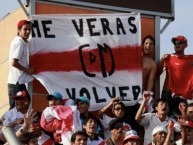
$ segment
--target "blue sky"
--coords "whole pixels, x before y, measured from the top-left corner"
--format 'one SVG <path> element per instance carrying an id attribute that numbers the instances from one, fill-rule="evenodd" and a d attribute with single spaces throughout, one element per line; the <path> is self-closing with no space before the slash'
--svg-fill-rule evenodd
<path id="1" fill-rule="evenodd" d="M 169 24 L 169 25 L 166 29 L 161 35 L 160 48 L 161 52 L 160 53 L 161 57 L 166 53 L 173 53 L 174 51 L 173 46 L 171 42 L 171 38 L 175 36 L 182 35 L 184 35 L 188 40 L 188 46 L 185 51 L 186 54 L 193 54 L 193 11 L 192 13 L 193 5 L 193 0 L 174 0 L 175 2 L 175 20 Z M 8 13 L 13 11 L 19 7 L 19 5 L 18 0 L 0 0 L 0 19 Z M 161 27 L 165 24 L 165 20 L 162 20 L 161 23 Z M 23 2 L 25 2 L 25 0 L 20 0 Z"/>
<path id="2" fill-rule="evenodd" d="M 172 53 L 174 52 L 173 45 L 171 42 L 171 38 L 175 36 L 182 35 L 186 37 L 188 41 L 188 46 L 185 50 L 185 53 L 188 54 L 193 54 L 193 15 L 192 11 L 193 7 L 193 0 L 184 0 L 186 1 L 180 0 L 175 0 L 175 20 L 169 24 L 169 25 L 166 29 L 161 35 L 160 50 L 161 48 L 161 56 L 166 53 Z"/>

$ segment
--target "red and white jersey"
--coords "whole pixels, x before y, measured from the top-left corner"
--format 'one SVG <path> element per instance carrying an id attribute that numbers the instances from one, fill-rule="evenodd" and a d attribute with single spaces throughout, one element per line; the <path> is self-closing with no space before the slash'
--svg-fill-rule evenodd
<path id="1" fill-rule="evenodd" d="M 167 86 L 170 90 L 171 88 L 172 93 L 181 95 L 186 99 L 192 100 L 193 96 L 193 55 L 186 55 L 182 57 L 177 56 L 172 54 L 173 55 L 169 55 L 169 58 L 165 60 L 164 61 L 164 65 L 168 74 Z"/>
<path id="2" fill-rule="evenodd" d="M 87 141 L 87 145 L 100 145 L 103 141 L 103 139 L 101 137 L 97 136 L 92 140 L 88 137 Z M 102 144 L 105 145 L 106 145 L 106 143 Z"/>
<path id="3" fill-rule="evenodd" d="M 46 135 L 43 131 L 41 135 L 38 139 L 38 145 L 55 145 L 54 142 L 51 137 L 47 135 Z"/>

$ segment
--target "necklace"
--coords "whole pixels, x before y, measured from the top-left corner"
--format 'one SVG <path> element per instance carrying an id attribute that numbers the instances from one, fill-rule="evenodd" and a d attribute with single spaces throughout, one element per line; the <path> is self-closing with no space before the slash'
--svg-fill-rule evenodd
<path id="1" fill-rule="evenodd" d="M 115 145 L 111 138 L 109 138 L 112 144 L 113 145 Z"/>

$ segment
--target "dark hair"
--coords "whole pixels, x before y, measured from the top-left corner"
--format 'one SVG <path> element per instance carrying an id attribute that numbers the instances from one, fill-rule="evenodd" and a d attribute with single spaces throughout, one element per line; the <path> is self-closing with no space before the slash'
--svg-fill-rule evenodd
<path id="1" fill-rule="evenodd" d="M 91 119 L 96 121 L 97 124 L 97 118 L 93 116 L 89 116 L 91 117 L 87 117 L 83 122 L 83 125 L 86 125 L 89 120 Z"/>
<path id="2" fill-rule="evenodd" d="M 123 108 L 125 111 L 126 108 L 123 102 L 117 102 L 113 104 L 112 111 L 114 110 L 116 105 L 120 104 Z"/>
<path id="3" fill-rule="evenodd" d="M 187 109 L 189 107 L 193 107 L 193 103 L 191 103 L 187 105 Z"/>
<path id="4" fill-rule="evenodd" d="M 153 41 L 154 47 L 155 45 L 155 39 L 150 35 L 148 35 L 143 39 L 142 44 L 143 46 L 144 44 L 146 40 L 147 39 L 151 39 L 149 40 Z"/>
<path id="5" fill-rule="evenodd" d="M 97 118 L 93 116 L 90 116 L 86 118 L 83 122 L 82 128 L 84 132 L 86 131 L 83 127 L 84 124 L 85 126 L 90 119 L 92 120 L 96 120 L 95 121 L 97 124 L 97 128 L 98 126 Z"/>
<path id="6" fill-rule="evenodd" d="M 155 110 L 152 112 L 157 112 L 156 109 L 157 105 L 158 107 L 159 102 L 165 102 L 169 105 L 168 101 L 166 99 L 162 98 L 158 99 L 157 99 L 153 105 L 152 108 Z"/>
<path id="7" fill-rule="evenodd" d="M 19 139 L 22 144 L 28 144 L 30 140 L 34 139 L 38 137 L 35 133 L 25 132 Z"/>
<path id="8" fill-rule="evenodd" d="M 76 131 L 73 135 L 72 133 L 71 139 L 71 143 L 74 143 L 76 139 L 77 134 L 78 135 L 83 136 L 86 138 L 87 141 L 87 134 L 85 132 L 81 131 Z"/>

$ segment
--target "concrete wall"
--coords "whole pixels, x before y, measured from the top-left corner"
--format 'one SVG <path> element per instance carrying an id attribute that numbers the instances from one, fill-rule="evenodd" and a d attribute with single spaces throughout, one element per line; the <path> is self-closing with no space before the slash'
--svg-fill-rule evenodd
<path id="1" fill-rule="evenodd" d="M 0 79 L 1 77 L 0 86 L 0 115 L 5 112 L 9 108 L 8 101 L 9 101 L 8 96 L 7 84 L 8 72 L 8 59 L 9 47 L 12 40 L 16 35 L 17 33 L 17 27 L 16 27 L 19 20 L 24 19 L 26 19 L 26 17 L 22 10 L 20 8 L 13 13 L 10 14 L 0 21 Z"/>

